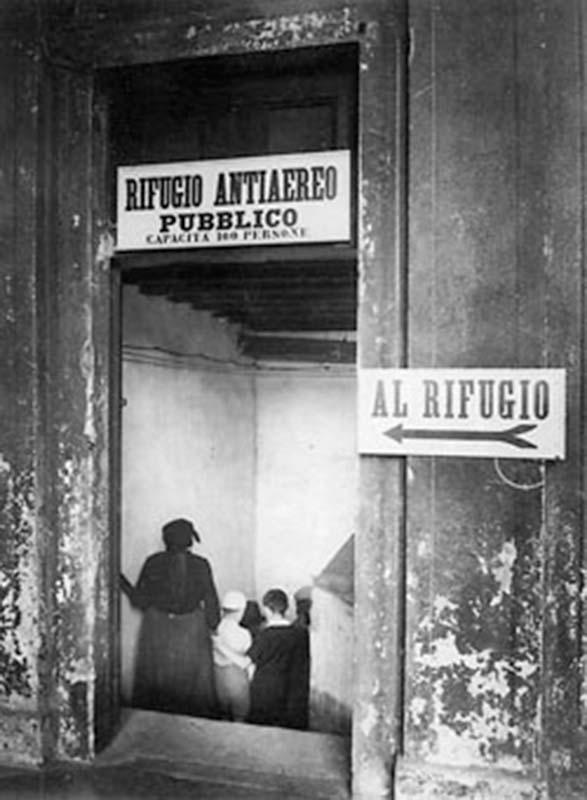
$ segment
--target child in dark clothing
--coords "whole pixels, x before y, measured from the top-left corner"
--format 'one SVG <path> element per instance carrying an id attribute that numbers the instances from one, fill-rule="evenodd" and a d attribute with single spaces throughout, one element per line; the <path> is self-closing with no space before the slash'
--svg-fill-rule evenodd
<path id="1" fill-rule="evenodd" d="M 250 698 L 251 704 L 248 721 L 256 724 L 271 725 L 286 727 L 303 727 L 303 720 L 307 718 L 307 711 L 296 707 L 296 700 L 300 695 L 298 683 L 304 680 L 305 666 L 308 660 L 307 631 L 291 625 L 285 617 L 288 606 L 287 596 L 282 589 L 271 589 L 264 596 L 262 601 L 264 613 L 266 617 L 266 624 L 247 653 L 253 664 L 253 675 L 250 686 Z"/>

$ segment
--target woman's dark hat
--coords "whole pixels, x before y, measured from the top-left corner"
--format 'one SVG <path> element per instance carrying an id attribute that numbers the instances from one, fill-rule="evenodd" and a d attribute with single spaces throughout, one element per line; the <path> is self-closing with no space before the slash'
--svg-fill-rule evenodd
<path id="1" fill-rule="evenodd" d="M 265 619 L 260 610 L 258 602 L 253 600 L 247 600 L 243 616 L 240 621 L 240 625 L 250 630 L 256 630 Z"/>
<path id="2" fill-rule="evenodd" d="M 200 537 L 190 520 L 179 518 L 165 524 L 162 529 L 163 540 L 167 547 L 180 548 L 189 548 L 193 539 L 200 543 Z"/>

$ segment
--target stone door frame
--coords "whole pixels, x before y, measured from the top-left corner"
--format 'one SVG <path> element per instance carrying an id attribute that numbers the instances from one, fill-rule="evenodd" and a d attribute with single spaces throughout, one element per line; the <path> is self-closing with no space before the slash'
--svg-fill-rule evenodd
<path id="1" fill-rule="evenodd" d="M 116 270 L 111 269 L 112 241 L 106 179 L 108 112 L 96 89 L 97 69 L 170 60 L 352 43 L 358 51 L 358 367 L 395 367 L 407 364 L 407 44 L 405 3 L 384 1 L 343 3 L 322 0 L 305 13 L 298 2 L 281 1 L 278 15 L 271 0 L 252 4 L 211 4 L 208 10 L 192 10 L 182 1 L 165 19 L 138 15 L 122 22 L 112 13 L 56 21 L 45 39 L 51 62 L 43 87 L 46 115 L 45 147 L 49 157 L 45 190 L 46 240 L 41 244 L 56 270 L 46 285 L 47 369 L 56 392 L 47 384 L 44 411 L 48 446 L 53 452 L 46 474 L 47 496 L 45 523 L 52 536 L 53 573 L 60 579 L 51 596 L 62 617 L 53 648 L 57 668 L 51 684 L 48 721 L 53 756 L 91 759 L 112 728 L 116 718 L 119 676 L 117 671 L 118 567 L 116 527 L 119 507 L 116 448 L 118 379 L 116 325 L 118 288 Z M 355 546 L 356 653 L 352 743 L 353 797 L 391 797 L 395 762 L 402 749 L 405 612 L 405 459 L 360 457 L 360 507 Z M 73 402 L 73 411 L 64 404 L 66 394 Z"/>

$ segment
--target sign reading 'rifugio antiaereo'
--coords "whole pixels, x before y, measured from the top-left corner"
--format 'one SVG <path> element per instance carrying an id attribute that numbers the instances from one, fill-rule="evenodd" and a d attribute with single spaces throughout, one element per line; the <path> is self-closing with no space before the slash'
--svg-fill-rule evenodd
<path id="1" fill-rule="evenodd" d="M 117 179 L 117 250 L 135 250 L 340 242 L 349 241 L 351 233 L 350 194 L 350 155 L 348 150 L 328 151 L 230 159 L 118 167 Z"/>

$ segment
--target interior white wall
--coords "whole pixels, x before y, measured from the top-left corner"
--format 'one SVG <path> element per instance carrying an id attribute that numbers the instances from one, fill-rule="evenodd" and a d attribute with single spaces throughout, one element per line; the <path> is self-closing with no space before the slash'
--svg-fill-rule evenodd
<path id="1" fill-rule="evenodd" d="M 255 463 L 254 377 L 250 371 L 239 366 L 235 334 L 230 327 L 206 314 L 196 314 L 188 308 L 172 305 L 161 299 L 140 297 L 133 289 L 125 290 L 123 336 L 122 505 L 121 560 L 122 570 L 134 583 L 146 556 L 162 548 L 161 527 L 169 519 L 180 516 L 191 518 L 203 539 L 194 550 L 209 558 L 220 595 L 228 588 L 237 588 L 254 597 Z M 122 691 L 125 701 L 130 697 L 136 639 L 140 617 L 123 596 L 121 608 Z"/>
<path id="2" fill-rule="evenodd" d="M 265 371 L 257 377 L 257 486 L 255 579 L 259 595 L 272 586 L 279 586 L 291 594 L 302 586 L 309 585 L 356 528 L 358 460 L 356 454 L 356 381 L 354 371 L 326 370 L 314 367 L 292 371 Z"/>

